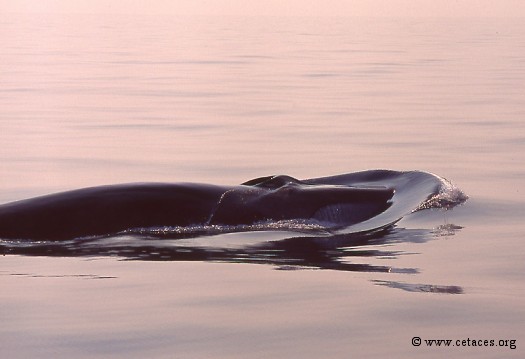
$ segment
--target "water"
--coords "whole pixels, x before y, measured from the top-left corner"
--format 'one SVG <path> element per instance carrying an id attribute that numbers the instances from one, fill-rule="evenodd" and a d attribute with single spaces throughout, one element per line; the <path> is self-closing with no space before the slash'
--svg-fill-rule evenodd
<path id="1" fill-rule="evenodd" d="M 284 234 L 262 232 L 227 234 L 163 244 L 187 250 L 188 256 L 164 257 L 161 248 L 129 262 L 120 254 L 75 257 L 6 255 L 0 258 L 1 355 L 7 357 L 125 357 L 244 358 L 281 357 L 297 358 L 366 356 L 402 358 L 409 356 L 523 357 L 524 267 L 522 239 L 525 198 L 523 189 L 525 141 L 525 29 L 519 19 L 477 19 L 233 18 L 138 16 L 32 16 L 15 14 L 1 17 L 0 91 L 1 203 L 83 186 L 138 181 L 176 182 L 181 181 L 235 184 L 263 175 L 286 174 L 302 179 L 377 168 L 429 171 L 449 179 L 471 197 L 466 204 L 451 211 L 420 211 L 404 219 L 391 231 L 366 240 L 329 243 L 282 241 Z M 492 339 L 508 346 L 439 348 L 411 345 L 414 336 L 424 339 Z M 277 239 L 278 246 L 245 252 L 246 243 L 266 243 Z M 231 249 L 215 253 L 197 249 L 215 247 Z"/>

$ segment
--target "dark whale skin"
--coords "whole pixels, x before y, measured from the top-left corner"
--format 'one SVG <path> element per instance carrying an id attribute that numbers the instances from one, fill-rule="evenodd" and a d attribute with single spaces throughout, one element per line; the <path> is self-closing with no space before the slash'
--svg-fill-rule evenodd
<path id="1" fill-rule="evenodd" d="M 111 235 L 130 229 L 169 226 L 212 225 L 243 225 L 266 221 L 275 221 L 292 219 L 333 218 L 332 212 L 346 210 L 352 214 L 337 215 L 337 220 L 346 221 L 345 225 L 365 220 L 387 209 L 395 190 L 387 186 L 354 186 L 346 181 L 338 181 L 331 177 L 301 181 L 289 176 L 269 176 L 255 179 L 236 186 L 221 186 L 193 183 L 145 183 L 110 185 L 80 189 L 8 203 L 0 206 L 0 238 L 61 241 L 82 237 Z"/>

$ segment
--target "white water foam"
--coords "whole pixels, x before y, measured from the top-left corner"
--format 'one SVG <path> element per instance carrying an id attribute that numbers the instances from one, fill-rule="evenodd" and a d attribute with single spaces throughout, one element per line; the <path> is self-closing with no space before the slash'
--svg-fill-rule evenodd
<path id="1" fill-rule="evenodd" d="M 464 203 L 469 197 L 461 190 L 450 181 L 444 178 L 440 177 L 436 175 L 441 181 L 440 189 L 438 193 L 430 197 L 419 205 L 413 212 L 433 208 L 450 209 L 456 206 Z"/>

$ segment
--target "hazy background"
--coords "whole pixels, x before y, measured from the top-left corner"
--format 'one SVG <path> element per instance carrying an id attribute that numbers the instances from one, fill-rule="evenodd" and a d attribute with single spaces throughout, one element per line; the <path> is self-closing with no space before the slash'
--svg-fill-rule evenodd
<path id="1" fill-rule="evenodd" d="M 103 0 L 51 0 L 39 1 L 23 0 L 13 1 L 1 0 L 0 4 L 2 12 L 12 12 L 73 13 L 122 14 L 126 13 L 147 14 L 200 15 L 240 15 L 244 16 L 261 15 L 284 16 L 377 16 L 396 17 L 400 16 L 417 17 L 508 17 L 525 16 L 525 5 L 523 1 L 515 0 L 492 1 L 488 0 L 454 0 L 444 1 L 422 0 L 380 0 L 376 1 L 362 0 L 289 0 L 285 1 L 275 0 L 258 0 L 254 1 L 232 0 L 179 0 L 175 1 L 163 0 L 150 1 L 126 0 L 107 1 Z"/>

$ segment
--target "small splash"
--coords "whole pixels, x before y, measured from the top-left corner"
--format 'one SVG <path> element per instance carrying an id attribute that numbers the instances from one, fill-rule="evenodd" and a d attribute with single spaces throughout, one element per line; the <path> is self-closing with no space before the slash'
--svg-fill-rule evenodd
<path id="1" fill-rule="evenodd" d="M 453 224 L 445 224 L 437 226 L 430 232 L 436 237 L 446 237 L 455 235 L 457 231 L 458 231 L 462 229 L 464 227 Z"/>
<path id="2" fill-rule="evenodd" d="M 438 193 L 433 195 L 419 205 L 413 212 L 426 209 L 435 208 L 445 209 L 447 210 L 464 203 L 470 198 L 461 190 L 451 182 L 448 180 L 438 176 L 437 176 L 441 181 L 440 188 Z"/>

